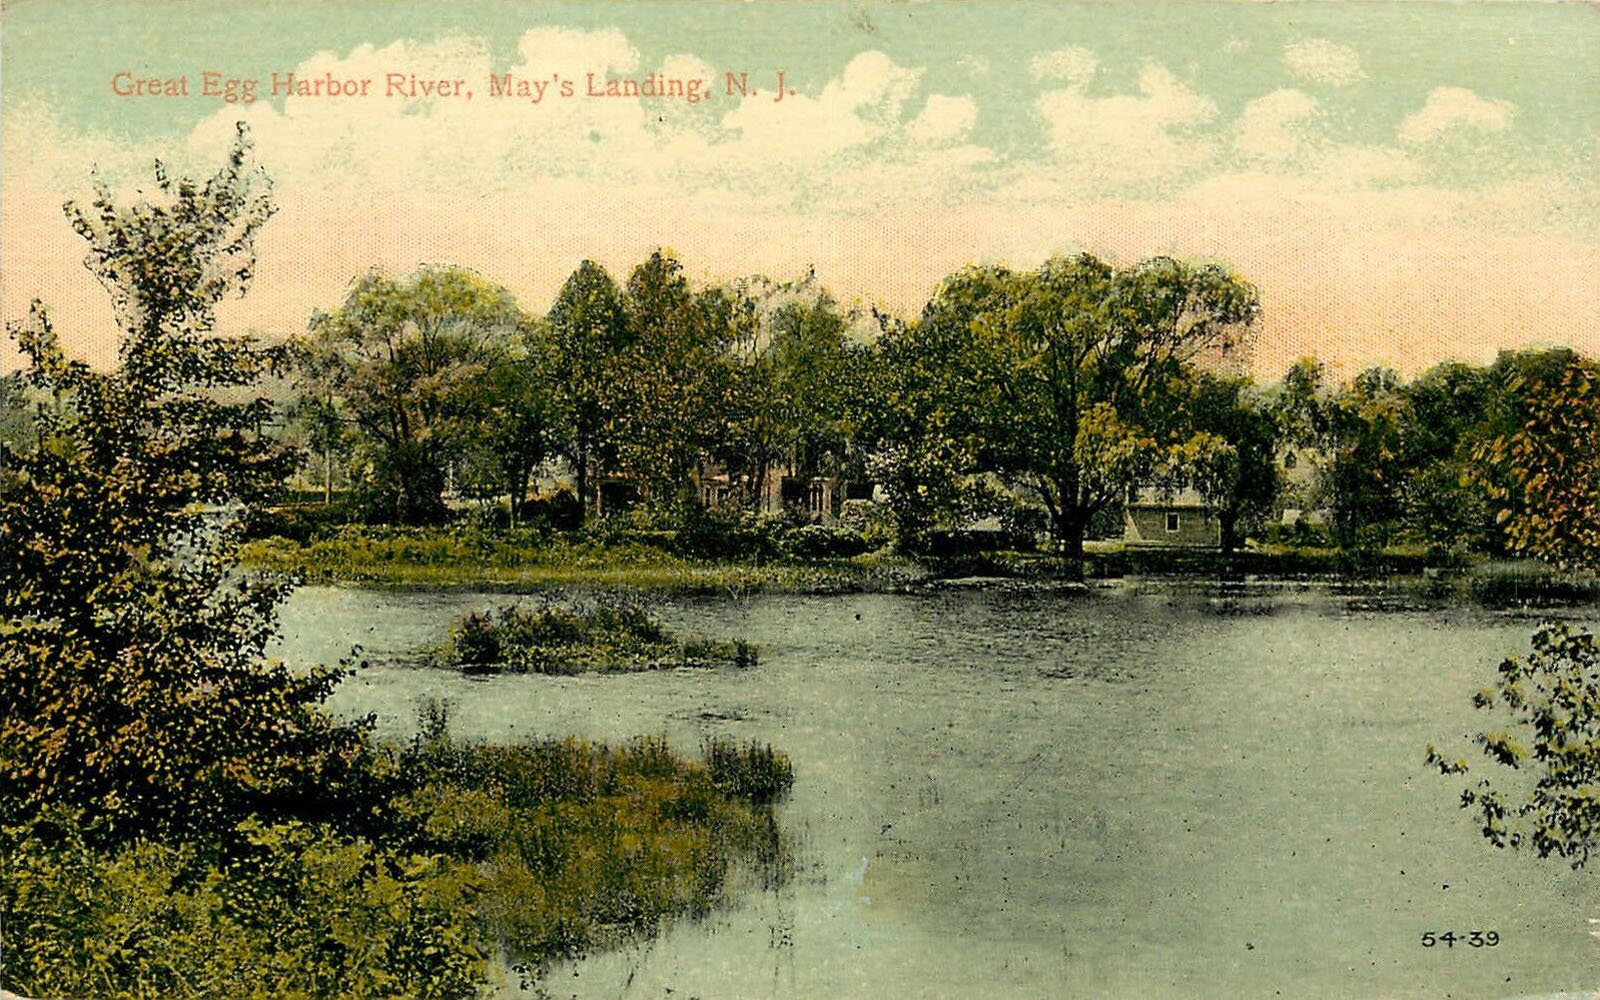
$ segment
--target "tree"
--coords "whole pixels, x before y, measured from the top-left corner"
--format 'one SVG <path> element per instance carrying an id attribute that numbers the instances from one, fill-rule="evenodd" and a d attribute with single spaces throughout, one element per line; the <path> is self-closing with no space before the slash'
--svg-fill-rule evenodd
<path id="1" fill-rule="evenodd" d="M 1532 788 L 1507 789 L 1486 778 L 1463 791 L 1461 804 L 1478 812 L 1485 837 L 1498 847 L 1532 847 L 1542 857 L 1556 855 L 1581 868 L 1600 844 L 1600 646 L 1592 634 L 1549 621 L 1534 634 L 1530 656 L 1508 657 L 1500 665 L 1494 687 L 1474 696 L 1476 707 L 1508 713 L 1515 727 L 1480 731 L 1472 740 L 1489 760 L 1513 770 L 1534 770 Z M 1499 516 L 1514 549 L 1570 569 L 1600 570 L 1600 369 L 1596 363 L 1572 357 L 1564 367 L 1512 383 L 1528 416 L 1521 427 L 1484 444 L 1477 454 L 1490 471 L 1486 478 L 1501 509 Z M 1468 772 L 1466 759 L 1449 759 L 1430 744 L 1427 759 L 1447 775 Z"/>
<path id="2" fill-rule="evenodd" d="M 1361 373 L 1332 396 L 1323 412 L 1328 424 L 1327 435 L 1332 452 L 1324 469 L 1324 489 L 1330 501 L 1335 538 L 1345 548 L 1387 545 L 1399 528 L 1403 508 L 1409 439 L 1415 420 L 1396 372 L 1376 367 Z"/>
<path id="3" fill-rule="evenodd" d="M 633 270 L 621 295 L 627 339 L 616 370 L 616 405 L 610 412 L 609 436 L 616 444 L 618 469 L 632 477 L 652 505 L 663 508 L 688 504 L 694 471 L 719 438 L 733 379 L 733 345 L 751 336 L 755 311 L 747 298 L 725 288 L 692 289 L 677 259 L 659 250 Z"/>
<path id="4" fill-rule="evenodd" d="M 553 358 L 547 331 L 541 324 L 529 323 L 485 373 L 480 385 L 481 397 L 477 431 L 468 447 L 469 464 L 486 469 L 497 493 L 505 493 L 510 499 L 509 523 L 515 527 L 533 473 L 551 453 L 558 434 L 558 406 L 551 374 Z"/>
<path id="5" fill-rule="evenodd" d="M 1565 568 L 1593 567 L 1600 562 L 1600 437 L 1600 364 L 1574 357 L 1556 371 L 1513 377 L 1507 389 L 1523 419 L 1517 428 L 1480 445 L 1474 454 L 1482 469 L 1478 475 L 1500 507 L 1498 518 L 1512 547 Z"/>
<path id="6" fill-rule="evenodd" d="M 711 452 L 732 475 L 742 476 L 748 485 L 747 501 L 754 505 L 764 493 L 770 467 L 782 463 L 792 475 L 838 474 L 854 428 L 845 400 L 852 380 L 860 377 L 861 351 L 849 343 L 848 333 L 854 318 L 808 275 L 795 282 L 779 283 L 763 278 L 749 279 L 738 292 L 754 304 L 755 323 L 740 326 L 743 342 L 735 345 L 736 355 L 719 435 Z"/>
<path id="7" fill-rule="evenodd" d="M 314 314 L 303 342 L 305 372 L 315 389 L 339 400 L 368 444 L 384 513 L 400 523 L 438 523 L 445 518 L 443 496 L 450 464 L 466 454 L 480 428 L 488 397 L 486 382 L 528 322 L 509 291 L 461 268 L 430 266 L 398 280 L 376 271 L 357 280 L 338 309 Z"/>
<path id="8" fill-rule="evenodd" d="M 1226 361 L 1243 353 L 1259 307 L 1255 288 L 1217 266 L 1198 267 L 1159 257 L 1120 271 L 1088 254 L 1071 259 L 1053 259 L 1034 272 L 1016 273 L 997 268 L 972 268 L 948 279 L 911 329 L 885 346 L 892 363 L 908 364 L 893 395 L 901 398 L 907 469 L 928 458 L 934 468 L 956 466 L 968 472 L 992 471 L 1035 492 L 1048 512 L 1051 529 L 1069 560 L 1081 564 L 1084 533 L 1094 515 L 1161 473 L 1169 485 L 1179 484 L 1223 444 L 1216 436 L 1184 424 L 1185 384 L 1198 363 Z"/>
<path id="9" fill-rule="evenodd" d="M 267 801 L 306 811 L 329 801 L 351 756 L 365 747 L 364 727 L 336 724 L 318 708 L 341 674 L 330 668 L 299 675 L 263 659 L 283 585 L 239 577 L 231 564 L 239 533 L 228 512 L 271 495 L 292 465 L 293 456 L 257 432 L 269 410 L 263 398 L 230 401 L 283 361 L 282 352 L 214 333 L 216 305 L 249 284 L 256 233 L 273 212 L 264 175 L 247 167 L 249 143 L 242 127 L 224 166 L 204 184 L 173 178 L 157 163 L 155 198 L 120 207 L 102 184 L 89 207 L 68 203 L 67 214 L 89 247 L 86 265 L 110 292 L 122 338 L 118 369 L 103 374 L 66 358 L 42 303 L 10 329 L 28 363 L 23 378 L 42 404 L 31 442 L 4 444 L 0 498 L 0 748 L 0 824 L 24 823 L 55 807 L 78 810 L 92 835 L 106 839 L 210 829 Z"/>
<path id="10" fill-rule="evenodd" d="M 1279 489 L 1276 456 L 1279 426 L 1268 404 L 1252 390 L 1248 378 L 1203 375 L 1196 379 L 1189 404 L 1189 425 L 1196 431 L 1214 435 L 1227 445 L 1223 448 L 1207 447 L 1203 453 L 1210 461 L 1193 469 L 1190 478 L 1198 493 L 1216 510 L 1221 531 L 1221 550 L 1231 553 L 1241 541 L 1241 527 L 1258 527 L 1269 515 Z"/>
<path id="11" fill-rule="evenodd" d="M 1473 451 L 1484 440 L 1498 393 L 1495 378 L 1488 369 L 1459 362 L 1445 362 L 1430 369 L 1404 388 L 1412 420 L 1408 429 L 1402 493 L 1402 519 L 1406 535 L 1435 549 L 1480 550 L 1493 544 L 1496 533 L 1487 491 L 1474 475 Z"/>
<path id="12" fill-rule="evenodd" d="M 303 393 L 290 407 L 286 416 L 303 428 L 310 450 L 318 457 L 320 477 L 323 485 L 324 504 L 331 504 L 335 457 L 347 457 L 351 442 L 346 420 L 330 394 Z"/>
<path id="13" fill-rule="evenodd" d="M 615 456 L 616 444 L 606 433 L 615 425 L 617 360 L 625 345 L 627 334 L 619 289 L 602 266 L 586 259 L 563 285 L 548 315 L 554 362 L 552 378 L 562 412 L 561 450 L 573 468 L 578 496 L 587 511 L 591 503 L 591 485 L 595 472 L 603 472 Z"/>

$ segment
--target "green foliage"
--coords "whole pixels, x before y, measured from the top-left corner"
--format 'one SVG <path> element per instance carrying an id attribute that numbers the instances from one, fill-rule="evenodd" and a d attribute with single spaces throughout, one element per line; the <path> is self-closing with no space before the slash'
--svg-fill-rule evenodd
<path id="1" fill-rule="evenodd" d="M 771 808 L 792 785 L 792 770 L 786 757 L 763 747 L 736 748 L 716 740 L 720 755 L 701 764 L 675 754 L 662 739 L 638 739 L 614 748 L 573 740 L 539 742 L 509 747 L 463 743 L 448 736 L 447 714 L 437 704 L 425 710 L 424 728 L 402 756 L 402 771 L 416 780 L 418 789 L 403 806 L 428 819 L 420 847 L 480 858 L 486 884 L 479 904 L 488 938 L 507 950 L 513 959 L 535 966 L 656 931 L 673 917 L 704 915 L 726 898 L 735 870 L 746 869 L 771 887 L 787 878 L 791 864 L 788 845 L 776 829 Z"/>
<path id="2" fill-rule="evenodd" d="M 1575 867 L 1582 867 L 1600 842 L 1600 795 L 1596 792 L 1600 769 L 1600 650 L 1593 636 L 1557 623 L 1547 623 L 1534 634 L 1530 656 L 1507 658 L 1500 664 L 1495 686 L 1473 697 L 1478 708 L 1508 712 L 1515 728 L 1480 731 L 1473 739 L 1487 759 L 1512 770 L 1535 770 L 1531 789 L 1511 791 L 1486 778 L 1463 791 L 1461 807 L 1475 810 L 1482 821 L 1484 836 L 1497 847 L 1532 847 L 1539 855 L 1564 857 Z M 1448 760 L 1430 744 L 1427 759 L 1448 775 L 1468 771 L 1465 759 Z"/>
<path id="3" fill-rule="evenodd" d="M 1185 386 L 1200 360 L 1225 359 L 1245 350 L 1258 307 L 1255 289 L 1217 266 L 1195 267 L 1162 257 L 1120 271 L 1089 255 L 1049 261 L 1032 273 L 973 267 L 948 279 L 914 325 L 887 330 L 882 347 L 887 373 L 884 407 L 889 445 L 877 464 L 904 528 L 922 533 L 957 501 L 963 476 L 992 471 L 1030 489 L 1049 513 L 1052 531 L 1073 559 L 1081 559 L 1084 531 L 1095 513 L 1122 500 L 1134 487 L 1163 479 L 1170 488 L 1182 485 L 1227 444 L 1216 436 L 1189 426 L 1183 418 Z"/>
<path id="4" fill-rule="evenodd" d="M 440 661 L 468 672 L 572 674 L 594 671 L 646 670 L 725 663 L 744 667 L 756 664 L 756 647 L 744 641 L 725 642 L 698 637 L 677 638 L 636 603 L 606 598 L 571 609 L 548 599 L 535 609 L 508 605 L 488 614 L 470 613 L 452 624 L 448 644 L 437 654 Z"/>
<path id="5" fill-rule="evenodd" d="M 719 287 L 693 290 L 677 259 L 659 250 L 634 269 L 621 293 L 627 344 L 617 361 L 614 410 L 609 435 L 616 457 L 616 471 L 629 477 L 654 509 L 671 509 L 692 504 L 692 474 L 722 434 L 727 402 L 733 390 L 733 347 L 752 338 L 755 327 L 754 305 L 738 292 Z"/>
<path id="6" fill-rule="evenodd" d="M 313 394 L 336 400 L 342 413 L 359 430 L 387 518 L 404 523 L 438 523 L 444 519 L 443 495 L 448 465 L 484 445 L 493 427 L 495 453 L 508 465 L 508 479 L 542 459 L 548 415 L 540 372 L 529 370 L 528 339 L 538 337 L 509 292 L 460 267 L 426 267 L 399 281 L 376 271 L 359 278 L 335 312 L 314 314 L 301 347 L 302 372 Z"/>
<path id="7" fill-rule="evenodd" d="M 1600 565 L 1600 364 L 1573 359 L 1562 368 L 1543 376 L 1514 377 L 1511 384 L 1524 418 L 1520 426 L 1481 445 L 1474 454 L 1483 466 L 1480 478 L 1501 510 L 1498 517 L 1513 548 L 1566 568 Z"/>
<path id="8" fill-rule="evenodd" d="M 1600 650 L 1593 635 L 1548 622 L 1535 633 L 1530 656 L 1503 660 L 1495 686 L 1474 697 L 1476 707 L 1510 713 L 1515 728 L 1479 732 L 1474 740 L 1487 758 L 1510 769 L 1534 771 L 1531 790 L 1511 790 L 1487 778 L 1463 792 L 1462 806 L 1478 811 L 1486 838 L 1498 847 L 1532 847 L 1541 857 L 1556 855 L 1581 868 L 1600 841 Z M 1477 455 L 1486 465 L 1481 480 L 1501 507 L 1500 517 L 1512 546 L 1562 568 L 1600 570 L 1600 437 L 1600 369 L 1590 362 L 1548 355 L 1530 365 L 1527 358 L 1512 360 L 1525 371 L 1510 378 L 1508 386 L 1524 419 L 1516 429 L 1479 445 Z M 1430 745 L 1427 758 L 1447 775 L 1468 771 L 1466 760 L 1449 760 Z"/>
<path id="9" fill-rule="evenodd" d="M 138 840 L 105 854 L 84 843 L 75 817 L 5 831 L 7 857 L 1 897 L 7 922 L 7 978 L 10 986 L 38 996 L 282 997 L 395 996 L 450 998 L 472 996 L 485 971 L 472 909 L 483 879 L 473 867 L 443 857 L 403 853 L 305 824 L 246 821 L 238 827 L 239 851 L 223 859 L 202 857 L 192 845 Z"/>
<path id="10" fill-rule="evenodd" d="M 1221 526 L 1223 551 L 1233 551 L 1245 532 L 1257 530 L 1264 524 L 1277 497 L 1279 484 L 1276 456 L 1279 425 L 1266 401 L 1252 390 L 1247 378 L 1204 375 L 1194 380 L 1189 401 L 1189 425 L 1197 431 L 1215 436 L 1224 447 L 1204 446 L 1183 451 L 1189 460 L 1187 477 L 1198 493 L 1215 508 Z"/>
<path id="11" fill-rule="evenodd" d="M 557 398 L 562 411 L 562 438 L 560 449 L 575 473 L 577 498 L 585 505 L 590 504 L 592 475 L 604 473 L 617 459 L 613 430 L 620 418 L 617 377 L 627 334 L 620 292 L 609 274 L 596 262 L 585 260 L 563 285 L 549 313 L 548 320 L 552 338 L 554 383 L 562 389 Z"/>
<path id="12" fill-rule="evenodd" d="M 102 187 L 91 210 L 69 205 L 68 214 L 90 245 L 88 266 L 110 290 L 124 337 L 119 369 L 106 375 L 64 358 L 42 305 L 11 329 L 29 363 L 23 378 L 42 400 L 31 442 L 4 450 L 0 519 L 0 601 L 6 620 L 0 650 L 0 823 L 24 823 L 47 805 L 82 809 L 85 822 L 105 840 L 224 827 L 259 803 L 290 800 L 308 812 L 337 808 L 351 763 L 364 751 L 362 728 L 335 723 L 318 708 L 342 672 L 325 668 L 302 675 L 262 661 L 282 585 L 239 578 L 231 569 L 239 529 L 221 512 L 271 495 L 294 459 L 256 431 L 270 411 L 263 399 L 232 402 L 282 358 L 248 341 L 213 335 L 213 309 L 223 296 L 248 284 L 254 233 L 271 213 L 262 178 L 246 169 L 248 146 L 242 132 L 222 169 L 205 184 L 173 179 L 157 166 L 158 201 L 119 207 Z"/>

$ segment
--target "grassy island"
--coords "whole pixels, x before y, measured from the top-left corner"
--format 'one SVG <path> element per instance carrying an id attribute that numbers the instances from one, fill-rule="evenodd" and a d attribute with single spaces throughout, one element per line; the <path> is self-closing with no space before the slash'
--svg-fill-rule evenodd
<path id="1" fill-rule="evenodd" d="M 538 608 L 509 606 L 485 613 L 472 612 L 453 623 L 448 641 L 434 654 L 435 662 L 471 673 L 520 673 L 569 674 L 715 666 L 753 667 L 757 660 L 757 647 L 745 641 L 676 636 L 636 603 L 604 598 L 584 606 L 568 609 L 548 600 Z"/>

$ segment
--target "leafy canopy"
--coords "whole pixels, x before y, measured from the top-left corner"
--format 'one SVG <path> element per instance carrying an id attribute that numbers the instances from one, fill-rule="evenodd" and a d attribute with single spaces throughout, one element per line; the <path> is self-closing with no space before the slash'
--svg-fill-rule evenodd
<path id="1" fill-rule="evenodd" d="M 273 213 L 265 176 L 247 167 L 249 141 L 242 127 L 223 167 L 205 183 L 173 178 L 157 163 L 154 195 L 123 207 L 102 184 L 90 206 L 68 204 L 66 213 L 89 247 L 86 263 L 111 293 L 123 337 L 119 368 L 104 374 L 65 357 L 43 304 L 10 329 L 27 361 L 23 382 L 37 406 L 33 436 L 4 446 L 0 521 L 0 788 L 0 822 L 27 822 L 49 806 L 80 810 L 94 835 L 120 839 L 146 832 L 211 829 L 262 802 L 294 799 L 310 808 L 338 786 L 345 758 L 364 744 L 361 728 L 334 724 L 318 707 L 341 673 L 328 668 L 301 675 L 262 659 L 283 587 L 241 577 L 231 569 L 238 534 L 229 512 L 272 493 L 291 466 L 292 457 L 259 432 L 271 409 L 248 391 L 257 378 L 281 365 L 282 352 L 214 333 L 216 305 L 251 279 L 255 234 Z"/>

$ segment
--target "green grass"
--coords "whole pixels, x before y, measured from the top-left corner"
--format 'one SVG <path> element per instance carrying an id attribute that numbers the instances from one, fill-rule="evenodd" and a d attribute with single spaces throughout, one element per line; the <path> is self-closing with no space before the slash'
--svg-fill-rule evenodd
<path id="1" fill-rule="evenodd" d="M 742 640 L 723 640 L 697 636 L 677 637 L 635 603 L 610 597 L 569 609 L 548 600 L 538 609 L 509 606 L 481 614 L 473 612 L 453 622 L 448 642 L 433 656 L 434 662 L 470 673 L 535 673 L 569 675 L 590 672 L 635 671 L 697 666 L 755 666 L 758 654 L 754 645 Z"/>
<path id="2" fill-rule="evenodd" d="M 507 746 L 465 742 L 450 735 L 442 706 L 424 707 L 422 732 L 407 745 L 382 747 L 371 785 L 377 792 L 352 815 L 320 822 L 250 817 L 204 842 L 125 841 L 110 847 L 92 844 L 72 814 L 49 814 L 23 826 L 0 829 L 0 912 L 4 912 L 5 986 L 32 996 L 179 997 L 472 996 L 485 979 L 490 955 L 505 955 L 535 980 L 551 962 L 657 934 L 673 921 L 706 915 L 740 890 L 775 887 L 788 878 L 794 862 L 773 810 L 795 781 L 788 759 L 768 746 L 713 739 L 698 760 L 676 752 L 658 737 L 610 745 L 567 739 Z"/>
<path id="3" fill-rule="evenodd" d="M 846 559 L 764 562 L 691 560 L 640 542 L 603 542 L 579 537 L 506 532 L 498 533 L 469 528 L 423 529 L 348 526 L 324 537 L 301 543 L 277 536 L 248 543 L 240 554 L 246 568 L 301 574 L 307 582 L 532 591 L 560 587 L 702 593 L 766 591 L 821 593 L 897 589 L 925 578 L 926 572 L 913 560 L 877 552 Z"/>

